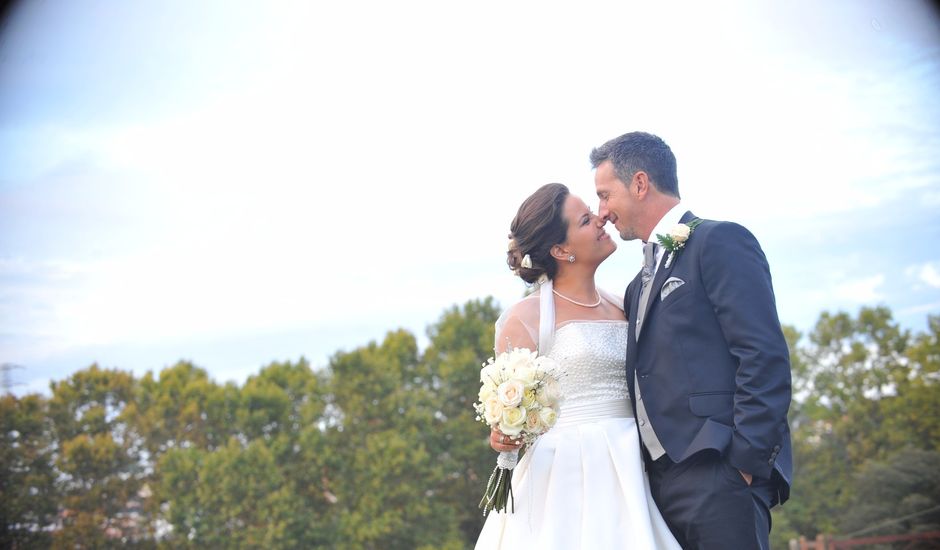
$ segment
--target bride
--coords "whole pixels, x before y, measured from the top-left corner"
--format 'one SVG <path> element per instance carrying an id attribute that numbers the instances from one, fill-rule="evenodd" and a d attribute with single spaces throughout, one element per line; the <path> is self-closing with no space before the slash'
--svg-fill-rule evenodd
<path id="1" fill-rule="evenodd" d="M 562 184 L 545 184 L 524 201 L 512 223 L 507 263 L 527 284 L 539 283 L 536 291 L 511 307 L 497 321 L 496 353 L 522 346 L 554 358 L 560 367 L 559 380 L 564 398 L 556 425 L 528 448 L 513 473 L 514 513 L 490 512 L 477 542 L 476 549 L 517 548 L 563 549 L 592 548 L 679 549 L 652 498 L 643 464 L 625 373 L 627 326 L 620 300 L 595 287 L 594 275 L 598 265 L 613 253 L 617 246 L 604 230 L 604 222 Z M 489 440 L 496 451 L 513 451 L 521 445 L 494 429 Z"/>

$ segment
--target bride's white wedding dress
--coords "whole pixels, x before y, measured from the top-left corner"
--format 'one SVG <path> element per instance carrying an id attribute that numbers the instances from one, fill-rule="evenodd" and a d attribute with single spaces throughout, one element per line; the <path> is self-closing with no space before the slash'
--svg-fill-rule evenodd
<path id="1" fill-rule="evenodd" d="M 545 549 L 680 549 L 652 499 L 640 451 L 638 433 L 629 398 L 624 365 L 627 340 L 627 323 L 623 321 L 571 320 L 558 326 L 552 334 L 541 333 L 540 344 L 561 368 L 559 379 L 564 398 L 556 425 L 539 439 L 522 457 L 513 474 L 514 512 L 490 512 L 476 545 L 479 550 L 532 548 Z M 543 299 L 542 322 L 547 318 Z M 554 327 L 554 316 L 551 310 L 550 326 Z M 542 294 L 551 290 L 543 285 Z"/>

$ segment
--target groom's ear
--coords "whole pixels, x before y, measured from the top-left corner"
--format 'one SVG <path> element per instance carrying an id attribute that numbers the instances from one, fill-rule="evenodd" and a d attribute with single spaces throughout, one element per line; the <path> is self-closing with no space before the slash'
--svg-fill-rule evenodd
<path id="1" fill-rule="evenodd" d="M 644 199 L 649 193 L 651 189 L 650 181 L 647 173 L 641 170 L 635 173 L 631 181 L 631 184 L 629 190 L 638 201 Z"/>

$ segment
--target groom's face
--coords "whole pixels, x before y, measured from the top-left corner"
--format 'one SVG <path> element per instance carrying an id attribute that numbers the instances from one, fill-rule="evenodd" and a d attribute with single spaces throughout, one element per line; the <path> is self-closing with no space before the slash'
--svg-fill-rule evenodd
<path id="1" fill-rule="evenodd" d="M 598 214 L 604 220 L 613 223 L 621 238 L 628 241 L 638 238 L 637 232 L 634 226 L 637 219 L 636 210 L 636 203 L 629 192 L 627 184 L 621 181 L 616 174 L 611 161 L 605 161 L 597 167 L 595 175 L 595 186 L 599 201 Z"/>

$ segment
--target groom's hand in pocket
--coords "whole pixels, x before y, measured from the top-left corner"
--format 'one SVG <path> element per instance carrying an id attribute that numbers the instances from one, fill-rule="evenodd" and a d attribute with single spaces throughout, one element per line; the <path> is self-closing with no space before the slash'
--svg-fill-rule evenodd
<path id="1" fill-rule="evenodd" d="M 499 452 L 509 452 L 519 450 L 522 444 L 521 438 L 513 438 L 504 434 L 496 428 L 492 429 L 489 441 L 492 448 Z"/>

